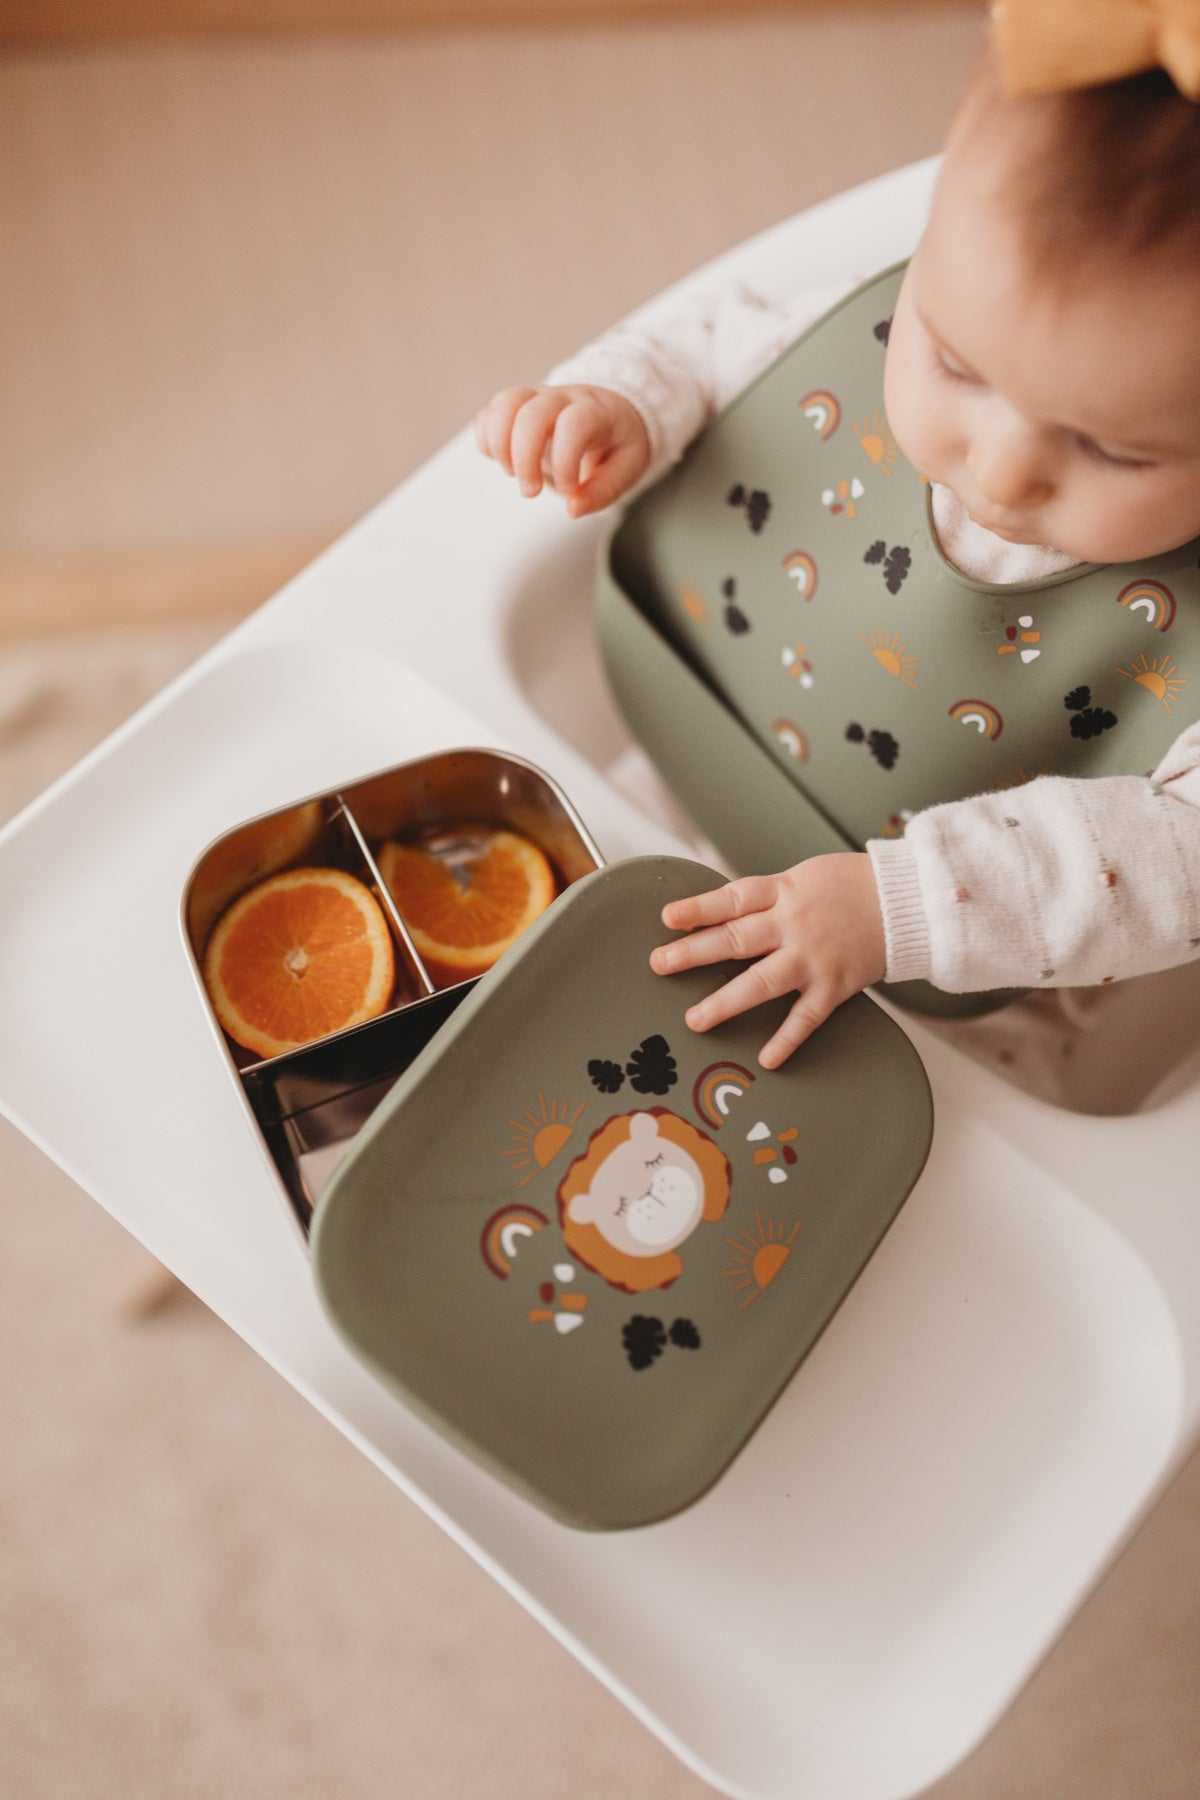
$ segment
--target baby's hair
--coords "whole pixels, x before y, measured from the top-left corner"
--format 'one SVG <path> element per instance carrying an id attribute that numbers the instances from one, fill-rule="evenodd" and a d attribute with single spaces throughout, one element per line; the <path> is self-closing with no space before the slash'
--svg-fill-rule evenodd
<path id="1" fill-rule="evenodd" d="M 1200 256 L 1200 105 L 1182 96 L 1168 74 L 1159 68 L 1099 86 L 1016 98 L 1005 96 L 989 59 L 985 57 L 971 80 L 952 133 L 1000 124 L 1013 137 L 1013 148 L 998 176 L 998 197 L 1019 220 L 1022 244 L 1041 272 L 1061 281 L 1096 252 L 1133 256 L 1170 247 Z"/>

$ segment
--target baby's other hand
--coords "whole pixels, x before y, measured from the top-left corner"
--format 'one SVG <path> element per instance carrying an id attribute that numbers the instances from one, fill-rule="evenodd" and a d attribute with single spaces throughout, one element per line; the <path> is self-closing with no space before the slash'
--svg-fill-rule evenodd
<path id="1" fill-rule="evenodd" d="M 639 479 L 650 462 L 650 443 L 646 427 L 637 408 L 620 394 L 600 386 L 509 387 L 496 394 L 476 416 L 474 426 L 478 447 L 518 480 L 523 496 L 536 497 L 545 482 L 565 498 L 568 516 L 577 518 L 613 503 Z"/>
<path id="2" fill-rule="evenodd" d="M 654 971 L 666 974 L 730 959 L 755 959 L 752 965 L 688 1010 L 684 1017 L 690 1027 L 701 1032 L 754 1006 L 799 989 L 799 998 L 758 1057 L 763 1068 L 777 1068 L 847 998 L 882 979 L 887 964 L 883 924 L 870 857 L 863 852 L 816 856 L 778 875 L 743 878 L 698 896 L 673 902 L 663 908 L 662 921 L 669 928 L 691 934 L 655 949 L 649 958 Z"/>

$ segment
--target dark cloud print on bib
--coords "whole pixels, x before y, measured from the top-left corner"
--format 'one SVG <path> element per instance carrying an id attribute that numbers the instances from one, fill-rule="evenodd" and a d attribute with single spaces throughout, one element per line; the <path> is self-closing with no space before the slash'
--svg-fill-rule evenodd
<path id="1" fill-rule="evenodd" d="M 850 743 L 865 743 L 870 753 L 883 769 L 890 771 L 895 765 L 900 751 L 899 743 L 890 732 L 880 729 L 865 731 L 861 724 L 853 722 L 846 727 L 845 736 Z"/>
<path id="2" fill-rule="evenodd" d="M 1072 716 L 1070 720 L 1071 736 L 1081 740 L 1089 740 L 1118 725 L 1118 717 L 1108 709 L 1091 704 L 1091 688 L 1085 685 L 1074 689 L 1064 696 L 1063 705 Z"/>
<path id="3" fill-rule="evenodd" d="M 768 493 L 760 489 L 749 490 L 741 483 L 736 483 L 726 496 L 728 505 L 744 509 L 750 530 L 756 535 L 761 532 L 771 511 L 771 501 Z"/>
<path id="4" fill-rule="evenodd" d="M 863 561 L 868 564 L 881 564 L 885 584 L 893 596 L 898 593 L 910 570 L 912 558 L 910 550 L 902 545 L 893 545 L 889 551 L 886 541 L 879 539 L 872 543 L 864 554 Z"/>
<path id="5" fill-rule="evenodd" d="M 721 591 L 726 601 L 724 612 L 724 621 L 728 630 L 735 635 L 743 635 L 751 629 L 751 622 L 736 601 L 737 583 L 733 577 L 728 577 L 721 583 Z"/>

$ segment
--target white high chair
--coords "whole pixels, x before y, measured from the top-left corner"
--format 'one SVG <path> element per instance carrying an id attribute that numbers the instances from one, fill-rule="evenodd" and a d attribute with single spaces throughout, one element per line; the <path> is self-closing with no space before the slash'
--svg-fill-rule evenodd
<path id="1" fill-rule="evenodd" d="M 464 433 L 271 602 L 0 833 L 0 1102 L 5 1112 L 456 1539 L 698 1774 L 727 1795 L 900 1800 L 945 1774 L 993 1724 L 1200 1435 L 1200 1243 L 1195 1155 L 1200 1136 L 1200 1052 L 1185 1056 L 1138 1115 L 1082 1119 L 1017 1093 L 904 1019 L 932 1079 L 937 1121 L 931 1161 L 900 1216 L 814 1351 L 726 1475 L 689 1511 L 644 1531 L 586 1536 L 555 1524 L 487 1476 L 392 1399 L 332 1336 L 269 1165 L 215 1049 L 182 949 L 176 909 L 189 866 L 209 839 L 250 814 L 440 747 L 481 743 L 515 749 L 561 782 L 609 857 L 681 847 L 666 826 L 633 806 L 604 774 L 628 741 L 602 690 L 588 619 L 597 523 L 569 524 L 556 504 L 523 505 Z M 908 254 L 924 219 L 934 166 L 925 162 L 871 183 L 764 233 L 680 286 L 726 271 L 765 282 L 834 282 Z M 86 931 L 87 955 L 61 954 Z"/>

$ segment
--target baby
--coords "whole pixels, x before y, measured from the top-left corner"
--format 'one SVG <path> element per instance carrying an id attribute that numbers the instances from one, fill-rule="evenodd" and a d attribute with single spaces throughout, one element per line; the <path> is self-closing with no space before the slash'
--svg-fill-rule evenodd
<path id="1" fill-rule="evenodd" d="M 884 392 L 888 422 L 901 451 L 932 483 L 933 518 L 943 553 L 969 576 L 999 583 L 1039 580 L 1077 564 L 1125 563 L 1176 548 L 1200 533 L 1200 110 L 1159 70 L 1082 91 L 1011 98 L 988 59 L 974 75 L 952 125 L 928 223 L 907 269 L 888 336 Z M 846 998 L 879 981 L 925 978 L 950 991 L 1096 983 L 1179 965 L 1200 949 L 1200 726 L 1183 732 L 1150 778 L 1039 779 L 1003 796 L 974 795 L 918 813 L 899 840 L 869 842 L 864 852 L 816 856 L 778 873 L 751 875 L 664 909 L 663 925 L 686 934 L 653 951 L 652 968 L 665 974 L 735 958 L 750 965 L 685 1015 L 701 1032 L 759 1003 L 795 993 L 794 1005 L 759 1054 L 774 1069 Z M 548 385 L 502 390 L 475 419 L 479 448 L 516 478 L 528 498 L 551 486 L 574 519 L 598 511 L 660 476 L 711 416 L 839 297 L 835 294 L 760 297 L 739 290 L 708 295 L 650 331 L 624 326 L 554 371 Z M 1101 833 L 1109 865 L 1123 869 L 1122 907 L 1068 875 L 1087 788 L 1086 833 Z M 1018 871 L 999 812 L 1020 814 L 1022 906 L 1012 903 Z M 1150 788 L 1173 803 L 1146 810 Z M 970 923 L 954 902 L 971 892 Z"/>

